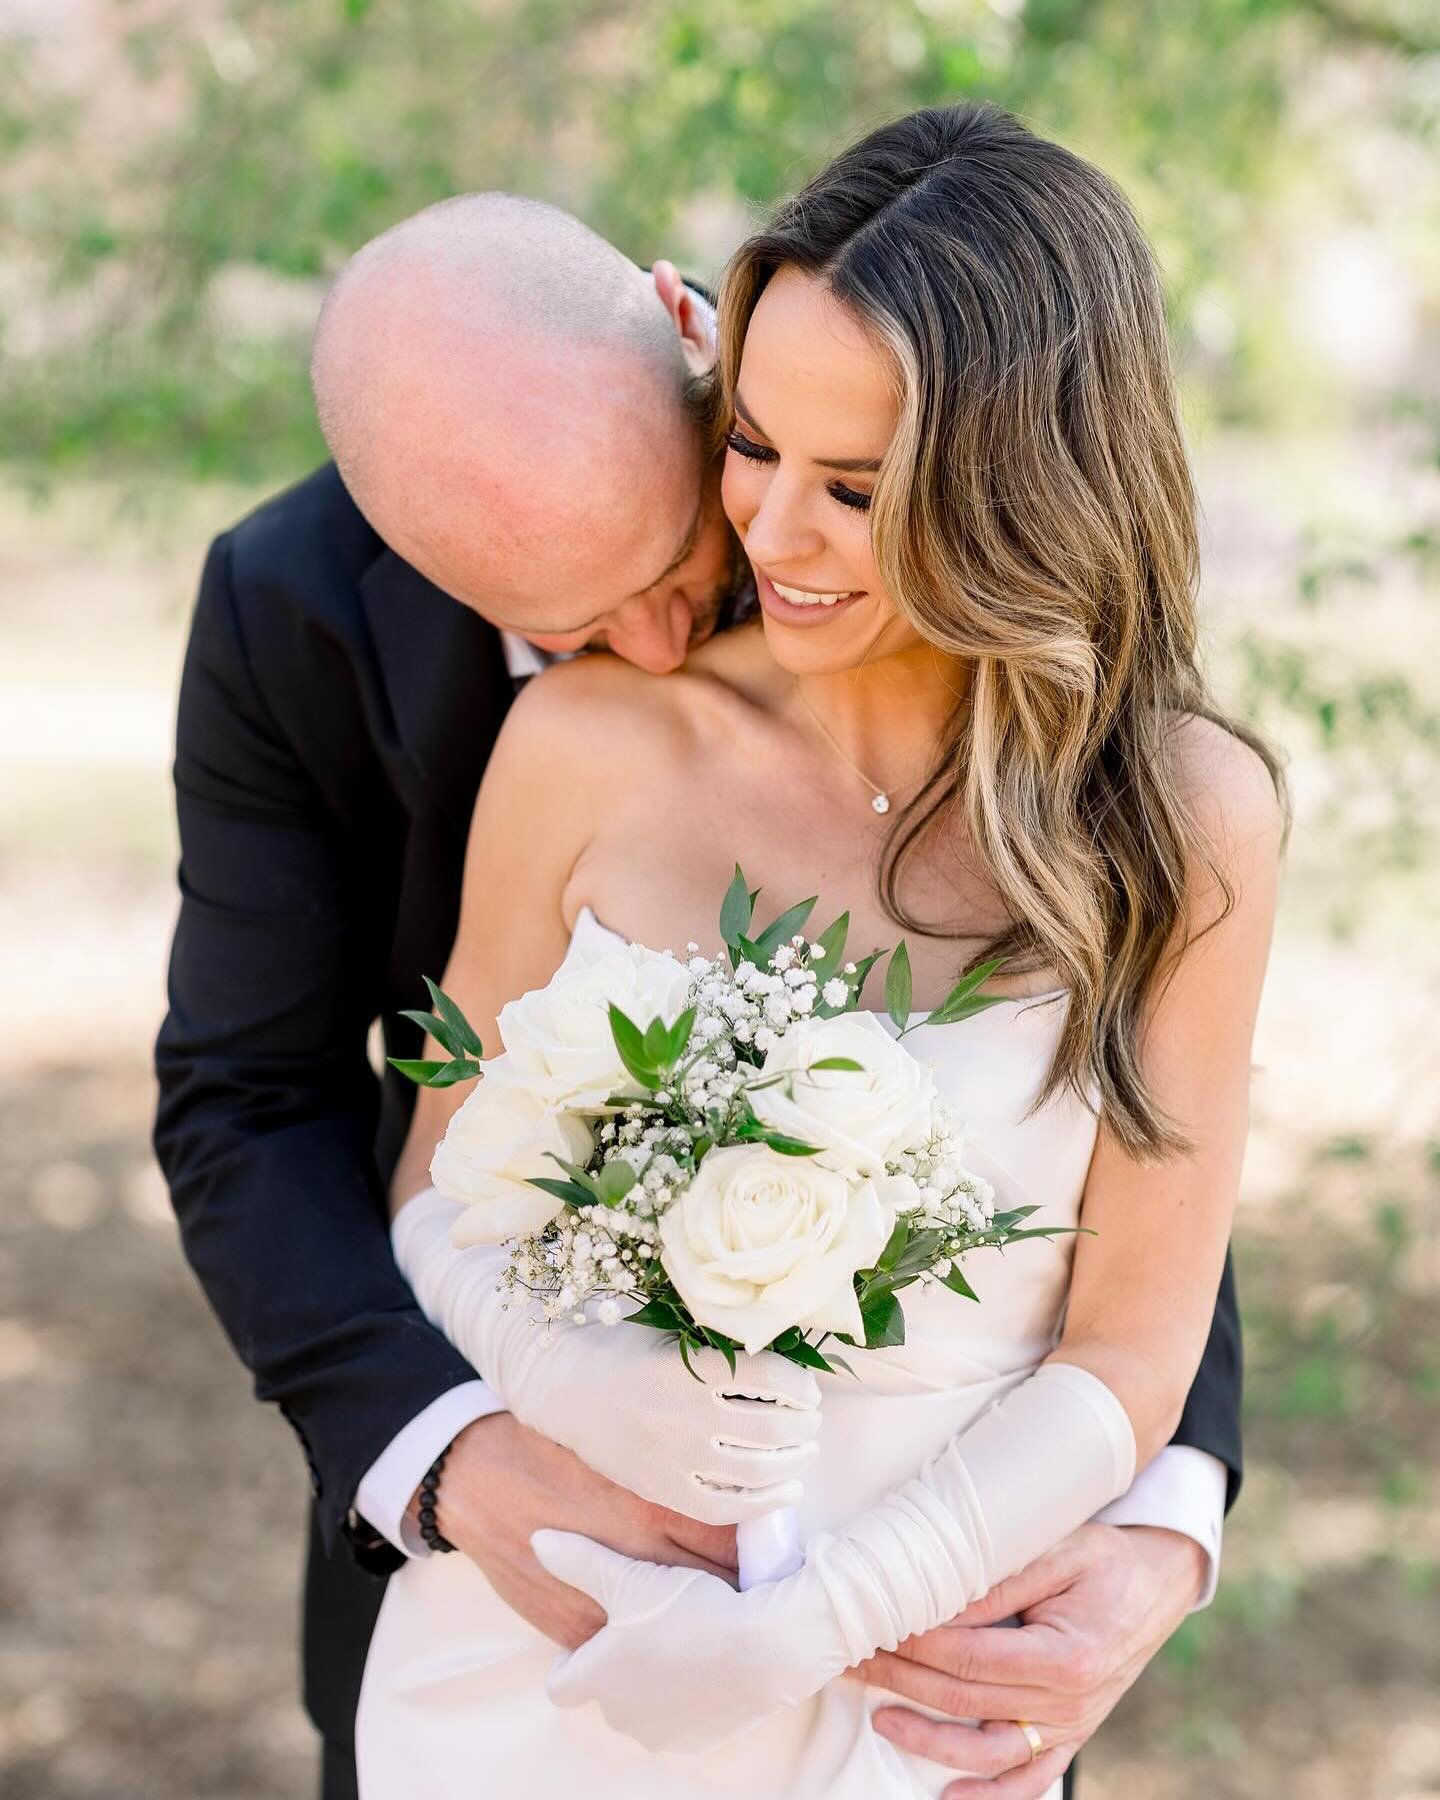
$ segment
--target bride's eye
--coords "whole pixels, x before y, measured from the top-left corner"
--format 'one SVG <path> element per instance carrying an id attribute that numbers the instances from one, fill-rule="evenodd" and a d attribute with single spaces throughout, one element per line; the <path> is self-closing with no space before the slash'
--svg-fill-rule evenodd
<path id="1" fill-rule="evenodd" d="M 776 454 L 772 449 L 759 445 L 733 428 L 726 435 L 725 441 L 729 449 L 749 460 L 759 463 L 767 463 L 776 460 Z"/>
<path id="2" fill-rule="evenodd" d="M 839 483 L 834 483 L 828 491 L 841 504 L 856 511 L 869 512 L 871 505 L 871 496 L 857 492 Z"/>

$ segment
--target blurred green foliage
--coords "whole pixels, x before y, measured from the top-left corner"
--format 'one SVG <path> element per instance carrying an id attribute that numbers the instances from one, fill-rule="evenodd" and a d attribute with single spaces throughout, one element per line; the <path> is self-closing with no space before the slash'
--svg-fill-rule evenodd
<path id="1" fill-rule="evenodd" d="M 17 304 L 53 311 L 54 327 L 9 360 L 0 394 L 0 442 L 9 461 L 36 472 L 98 467 L 273 480 L 318 456 L 295 325 L 286 333 L 216 304 L 226 271 L 260 271 L 277 288 L 322 280 L 357 244 L 425 203 L 465 189 L 503 187 L 547 197 L 579 213 L 641 262 L 666 253 L 708 276 L 746 223 L 864 128 L 907 108 L 971 94 L 995 98 L 1104 164 L 1130 191 L 1162 254 L 1181 331 L 1217 411 L 1235 417 L 1263 411 L 1276 395 L 1274 324 L 1255 295 L 1239 306 L 1249 251 L 1262 244 L 1286 185 L 1310 177 L 1333 147 L 1310 102 L 1324 71 L 1355 55 L 1377 59 L 1394 122 L 1422 138 L 1434 131 L 1434 95 L 1407 74 L 1440 37 L 1428 0 L 698 0 L 223 0 L 217 5 L 115 3 L 113 41 L 78 80 L 66 59 L 14 38 L 0 55 L 1 255 L 33 277 Z M 1199 296 L 1234 301 L 1240 329 L 1218 358 L 1183 334 Z"/>

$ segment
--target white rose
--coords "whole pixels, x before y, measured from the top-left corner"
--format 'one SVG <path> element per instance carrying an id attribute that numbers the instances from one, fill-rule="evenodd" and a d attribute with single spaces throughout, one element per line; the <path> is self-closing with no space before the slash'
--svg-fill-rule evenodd
<path id="1" fill-rule="evenodd" d="M 565 1177 L 552 1155 L 579 1165 L 587 1161 L 593 1150 L 592 1134 L 581 1118 L 549 1108 L 526 1085 L 491 1078 L 490 1071 L 505 1060 L 497 1057 L 452 1119 L 431 1163 L 431 1176 L 439 1192 L 466 1207 L 451 1231 L 455 1245 L 492 1244 L 538 1232 L 563 1210 L 563 1202 L 528 1184 L 532 1176 Z"/>
<path id="2" fill-rule="evenodd" d="M 767 1052 L 760 1076 L 790 1075 L 795 1079 L 758 1089 L 750 1095 L 754 1112 L 766 1126 L 819 1148 L 823 1165 L 859 1175 L 882 1176 L 886 1163 L 931 1138 L 938 1099 L 931 1070 L 890 1035 L 874 1014 L 852 1012 L 829 1019 L 811 1019 L 796 1024 Z M 807 1073 L 816 1062 L 840 1056 L 861 1064 L 860 1072 L 829 1070 Z"/>
<path id="3" fill-rule="evenodd" d="M 806 1157 L 785 1157 L 762 1145 L 714 1149 L 704 1158 L 691 1185 L 659 1220 L 662 1265 L 697 1321 L 758 1353 L 791 1327 L 846 1333 L 863 1343 L 863 1327 L 852 1281 L 856 1271 L 874 1266 L 891 1230 L 892 1218 L 871 1181 L 852 1181 Z"/>
<path id="4" fill-rule="evenodd" d="M 687 1005 L 692 978 L 683 963 L 639 946 L 626 945 L 591 955 L 571 955 L 544 988 L 532 991 L 505 1006 L 497 1021 L 508 1057 L 505 1081 L 519 1080 L 547 1102 L 581 1111 L 599 1111 L 613 1093 L 641 1093 L 626 1071 L 615 1047 L 607 1009 L 614 1003 L 643 1031 L 657 1017 L 672 1025 Z"/>

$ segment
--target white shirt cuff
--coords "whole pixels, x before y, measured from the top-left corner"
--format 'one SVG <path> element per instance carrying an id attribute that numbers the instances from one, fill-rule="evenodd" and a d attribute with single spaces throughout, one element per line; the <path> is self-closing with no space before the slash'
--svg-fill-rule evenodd
<path id="1" fill-rule="evenodd" d="M 443 1449 L 471 1422 L 506 1409 L 503 1401 L 483 1380 L 475 1379 L 448 1389 L 403 1428 L 361 1478 L 356 1494 L 355 1509 L 407 1557 L 422 1558 L 431 1554 L 415 1527 L 405 1520 L 405 1512 L 427 1470 Z"/>
<path id="2" fill-rule="evenodd" d="M 1160 1527 L 1179 1532 L 1199 1543 L 1208 1558 L 1208 1576 L 1191 1612 L 1209 1606 L 1218 1583 L 1224 1514 L 1228 1480 L 1226 1465 L 1216 1457 L 1191 1445 L 1166 1445 L 1136 1477 L 1128 1491 L 1094 1516 L 1097 1522 L 1119 1526 L 1136 1525 Z"/>

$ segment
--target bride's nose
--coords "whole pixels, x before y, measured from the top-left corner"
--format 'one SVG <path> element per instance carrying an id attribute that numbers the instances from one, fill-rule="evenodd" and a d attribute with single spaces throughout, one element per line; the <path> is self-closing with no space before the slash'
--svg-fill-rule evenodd
<path id="1" fill-rule="evenodd" d="M 747 521 L 735 520 L 748 559 L 761 569 L 790 569 L 802 567 L 825 550 L 824 534 L 817 529 L 810 512 L 808 500 L 785 475 L 783 470 L 776 470 L 766 482 Z"/>
<path id="2" fill-rule="evenodd" d="M 610 651 L 650 673 L 665 674 L 677 669 L 686 659 L 695 617 L 691 605 L 681 594 L 670 592 L 634 601 L 619 613 L 606 635 Z"/>

